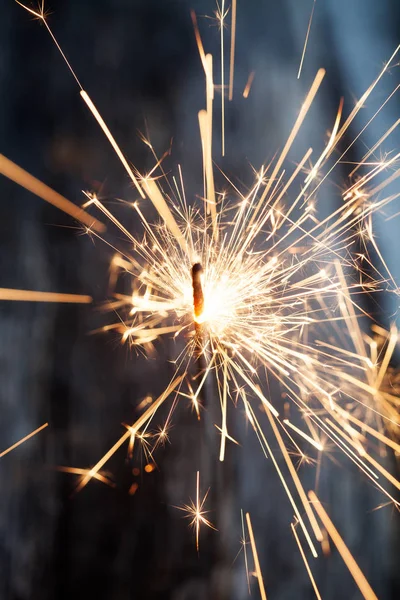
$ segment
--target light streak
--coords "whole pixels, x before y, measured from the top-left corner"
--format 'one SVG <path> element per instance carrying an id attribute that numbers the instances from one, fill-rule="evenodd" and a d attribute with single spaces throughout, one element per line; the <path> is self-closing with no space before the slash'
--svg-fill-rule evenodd
<path id="1" fill-rule="evenodd" d="M 251 71 L 253 72 L 250 72 L 249 76 L 242 94 L 245 99 L 247 99 L 249 95 L 254 79 L 255 73 L 255 71 Z"/>
<path id="2" fill-rule="evenodd" d="M 390 447 L 396 452 L 400 454 L 400 445 L 377 430 L 371 427 L 366 423 L 361 421 L 349 412 L 344 410 L 340 406 L 335 406 L 334 410 L 339 412 L 346 420 L 349 420 L 358 426 Z"/>
<path id="3" fill-rule="evenodd" d="M 319 451 L 323 451 L 323 446 L 318 442 L 313 439 L 289 421 L 288 419 L 284 419 L 283 422 L 305 439 Z"/>
<path id="4" fill-rule="evenodd" d="M 328 419 L 326 421 L 333 429 L 339 433 L 341 437 L 345 439 L 348 443 L 360 453 L 363 458 L 372 464 L 374 468 L 380 472 L 393 486 L 400 490 L 400 482 L 394 477 L 377 461 L 367 452 L 363 448 L 358 446 L 351 438 L 351 437 L 347 435 L 336 425 Z"/>
<path id="5" fill-rule="evenodd" d="M 144 180 L 144 186 L 148 194 L 150 199 L 157 210 L 164 220 L 166 225 L 173 235 L 183 251 L 186 252 L 187 248 L 184 237 L 177 224 L 175 219 L 172 214 L 155 181 L 150 179 L 148 180 Z"/>
<path id="6" fill-rule="evenodd" d="M 216 202 L 213 171 L 212 160 L 212 136 L 211 132 L 212 122 L 212 100 L 208 89 L 207 97 L 208 111 L 201 110 L 198 115 L 201 140 L 202 144 L 203 158 L 203 165 L 204 177 L 206 184 L 205 196 L 206 204 L 206 212 L 211 213 L 213 225 L 213 230 L 215 238 L 218 239 L 218 230 L 217 221 Z M 210 65 L 210 69 L 212 69 L 212 62 L 208 61 Z"/>
<path id="7" fill-rule="evenodd" d="M 241 520 L 242 538 L 242 542 L 244 554 L 244 558 L 246 575 L 248 590 L 250 596 L 251 591 L 250 588 L 250 582 L 249 575 L 248 562 L 246 546 L 246 538 L 244 524 L 243 511 L 242 508 L 240 512 L 241 514 Z"/>
<path id="8" fill-rule="evenodd" d="M 85 476 L 90 472 L 90 469 L 86 469 L 64 466 L 58 466 L 57 469 L 58 471 L 72 474 L 76 475 Z M 101 473 L 97 472 L 92 475 L 93 479 L 97 479 L 97 480 L 102 482 L 111 487 L 115 487 L 115 483 L 107 477 Z"/>
<path id="9" fill-rule="evenodd" d="M 62 57 L 70 72 L 74 78 L 79 87 L 82 89 L 82 86 L 78 78 L 69 62 L 66 57 L 62 49 L 58 43 L 49 26 L 47 22 L 45 13 L 44 8 L 44 0 L 41 0 L 41 5 L 38 10 L 34 10 L 24 4 L 18 0 L 15 0 L 17 4 L 23 8 L 38 19 L 42 21 L 53 41 L 55 45 Z"/>
<path id="10" fill-rule="evenodd" d="M 246 520 L 249 533 L 250 540 L 255 568 L 255 570 L 259 586 L 261 596 L 262 600 L 267 600 L 263 578 L 259 561 L 257 549 L 254 535 L 251 521 L 250 514 L 246 512 Z"/>
<path id="11" fill-rule="evenodd" d="M 92 303 L 92 298 L 87 295 L 65 294 L 61 293 L 14 289 L 4 288 L 0 288 L 0 300 L 20 301 L 29 302 L 45 302 L 68 303 L 88 304 Z"/>
<path id="12" fill-rule="evenodd" d="M 79 87 L 81 96 L 106 136 L 127 172 L 142 198 L 145 198 L 144 194 L 139 185 L 137 179 L 117 143 L 92 100 L 84 89 L 76 74 L 66 57 L 46 20 L 43 5 L 39 11 L 35 11 L 17 0 L 15 1 L 27 11 L 41 20 L 44 24 L 55 45 L 60 53 L 64 61 Z"/>
<path id="13" fill-rule="evenodd" d="M 193 9 L 190 11 L 195 35 L 196 42 L 203 67 L 206 77 L 210 76 L 209 75 L 207 67 L 206 56 L 198 27 L 196 14 Z"/>
<path id="14" fill-rule="evenodd" d="M 368 159 L 386 139 L 395 129 L 400 123 L 400 119 L 397 119 L 395 123 L 386 131 L 376 143 L 363 157 L 360 162 L 356 164 L 355 168 L 349 173 L 349 178 L 353 177 L 354 173 L 363 165 L 365 164 Z M 397 90 L 399 86 L 397 86 L 392 94 L 388 97 L 388 101 Z"/>
<path id="15" fill-rule="evenodd" d="M 88 474 L 84 477 L 76 488 L 76 492 L 81 491 L 100 470 L 123 444 L 126 441 L 133 435 L 136 435 L 139 429 L 152 418 L 154 414 L 163 403 L 181 382 L 184 376 L 179 376 L 173 381 L 159 397 L 137 420 L 119 439 L 96 464 L 96 465 L 89 470 Z"/>
<path id="16" fill-rule="evenodd" d="M 385 374 L 389 365 L 390 360 L 392 356 L 398 340 L 397 332 L 390 336 L 389 344 L 388 345 L 382 362 L 379 369 L 377 377 L 374 383 L 376 389 L 379 389 L 383 380 Z"/>
<path id="17" fill-rule="evenodd" d="M 366 101 L 389 67 L 400 49 L 400 45 L 398 45 L 391 56 L 382 69 L 377 77 L 364 93 L 356 104 L 354 108 L 343 125 L 338 134 L 336 141 L 335 146 L 330 150 L 329 155 L 332 153 L 334 148 L 343 136 L 359 111 L 364 105 Z M 358 135 L 352 143 L 358 138 Z M 348 148 L 344 151 L 347 152 Z M 344 156 L 342 155 L 339 160 Z M 370 120 L 368 124 L 372 121 Z"/>
<path id="18" fill-rule="evenodd" d="M 310 32 L 311 28 L 314 11 L 316 2 L 316 0 L 313 0 L 313 3 L 311 12 L 308 24 L 305 40 L 304 44 L 301 58 L 298 72 L 297 77 L 299 80 L 301 73 L 305 56 L 309 37 Z"/>
<path id="19" fill-rule="evenodd" d="M 221 439 L 219 460 L 222 462 L 224 461 L 225 451 L 226 439 L 230 437 L 227 432 L 227 404 L 228 382 L 228 365 L 227 361 L 224 362 L 223 371 L 222 398 L 221 406 L 222 418 Z"/>
<path id="20" fill-rule="evenodd" d="M 131 168 L 117 143 L 103 119 L 89 96 L 85 90 L 81 89 L 80 94 L 82 98 L 100 126 L 114 150 L 127 172 L 131 180 L 135 186 L 141 197 L 144 198 L 144 194 Z"/>
<path id="21" fill-rule="evenodd" d="M 313 575 L 306 557 L 296 530 L 295 526 L 291 523 L 292 532 L 297 544 L 305 566 L 317 599 L 322 600 L 322 599 L 317 586 Z"/>
<path id="22" fill-rule="evenodd" d="M 225 24 L 224 22 L 226 14 L 225 9 L 225 0 L 222 0 L 221 9 L 218 16 L 219 17 L 220 35 L 220 49 L 221 71 L 221 152 L 222 156 L 225 156 L 225 84 L 224 61 L 224 28 Z"/>
<path id="23" fill-rule="evenodd" d="M 270 412 L 267 407 L 264 407 L 274 433 L 279 445 L 295 486 L 300 497 L 315 536 L 318 541 L 321 541 L 322 537 L 321 531 L 309 505 L 305 492 L 298 475 L 294 467 L 279 431 L 274 420 L 273 420 Z M 317 553 L 298 510 L 293 500 L 292 503 L 295 509 L 296 515 L 302 528 L 311 550 L 314 557 L 317 558 Z"/>
<path id="24" fill-rule="evenodd" d="M 254 220 L 266 198 L 277 175 L 292 145 L 309 110 L 325 75 L 325 69 L 319 69 L 303 104 L 290 134 L 278 159 L 258 204 L 251 218 L 250 225 L 254 222 Z"/>
<path id="25" fill-rule="evenodd" d="M 13 450 L 44 429 L 48 426 L 47 422 L 41 426 L 15 443 L 5 450 L 0 453 L 0 458 L 1 458 Z"/>
<path id="26" fill-rule="evenodd" d="M 365 600 L 378 600 L 378 599 L 355 560 L 322 505 L 314 492 L 310 490 L 309 497 L 312 505 L 336 547 L 361 592 Z"/>
<path id="27" fill-rule="evenodd" d="M 70 201 L 26 171 L 4 156 L 0 154 L 0 173 L 40 198 L 84 224 L 89 230 L 93 230 L 100 233 L 104 233 L 106 229 L 103 223 L 90 215 Z"/>
<path id="28" fill-rule="evenodd" d="M 237 0 L 232 0 L 231 28 L 231 35 L 230 58 L 230 68 L 229 91 L 229 101 L 232 101 L 233 97 L 234 68 L 235 54 L 236 29 L 236 20 Z"/>

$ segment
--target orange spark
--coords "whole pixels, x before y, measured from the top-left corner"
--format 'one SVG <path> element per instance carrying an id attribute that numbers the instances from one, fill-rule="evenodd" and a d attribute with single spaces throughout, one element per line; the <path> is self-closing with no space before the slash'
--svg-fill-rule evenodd
<path id="1" fill-rule="evenodd" d="M 253 84 L 255 73 L 255 71 L 251 71 L 249 75 L 245 87 L 243 91 L 243 96 L 246 100 L 248 98 L 252 84 Z"/>
<path id="2" fill-rule="evenodd" d="M 312 573 L 308 562 L 296 530 L 295 526 L 291 522 L 291 528 L 297 544 L 304 563 L 312 585 L 316 596 L 318 600 L 322 600 L 322 599 L 315 581 L 314 577 Z"/>
<path id="3" fill-rule="evenodd" d="M 2 452 L 0 454 L 0 458 L 1 458 L 32 437 L 48 426 L 47 422 L 41 426 L 23 438 L 18 441 L 8 448 Z"/>
<path id="4" fill-rule="evenodd" d="M 145 198 L 144 194 L 138 183 L 137 179 L 134 174 L 132 170 L 116 141 L 102 117 L 94 104 L 89 96 L 85 90 L 81 89 L 80 94 L 82 98 L 95 118 L 101 128 L 109 141 L 114 150 L 127 172 L 131 180 L 142 198 Z"/>
<path id="5" fill-rule="evenodd" d="M 133 483 L 129 489 L 129 495 L 134 495 L 138 489 L 139 485 L 135 482 L 136 483 Z"/>
<path id="6" fill-rule="evenodd" d="M 315 7 L 316 1 L 317 0 L 313 0 L 313 4 L 309 20 L 306 36 L 305 40 L 302 54 L 298 72 L 297 77 L 297 79 L 299 79 L 301 74 L 303 64 L 309 37 Z"/>
<path id="7" fill-rule="evenodd" d="M 319 500 L 314 492 L 310 491 L 308 494 L 313 507 L 318 515 L 350 572 L 353 577 L 365 600 L 378 600 L 377 596 L 376 596 L 360 568 L 347 547 Z"/>
<path id="8" fill-rule="evenodd" d="M 66 294 L 53 292 L 49 292 L 26 290 L 4 288 L 0 288 L 0 300 L 20 301 L 31 302 L 44 302 L 69 303 L 88 304 L 92 302 L 92 298 L 86 295 Z"/>
<path id="9" fill-rule="evenodd" d="M 230 58 L 230 69 L 229 92 L 229 101 L 233 100 L 233 92 L 234 70 L 235 51 L 236 31 L 236 20 L 237 0 L 232 0 L 231 30 L 231 35 Z"/>
<path id="10" fill-rule="evenodd" d="M 246 512 L 246 518 L 249 534 L 255 567 L 255 570 L 259 586 L 261 596 L 262 600 L 267 600 L 263 578 L 259 561 L 257 549 L 251 521 L 250 514 Z"/>
<path id="11" fill-rule="evenodd" d="M 0 173 L 32 193 L 61 210 L 75 219 L 86 225 L 88 229 L 102 233 L 107 229 L 102 223 L 71 202 L 48 186 L 26 171 L 4 156 L 0 154 Z"/>
<path id="12" fill-rule="evenodd" d="M 187 513 L 184 517 L 190 519 L 189 526 L 194 528 L 196 541 L 196 550 L 199 551 L 199 543 L 200 527 L 202 524 L 212 529 L 217 530 L 213 525 L 205 516 L 209 511 L 203 509 L 206 502 L 210 488 L 207 491 L 202 500 L 200 500 L 200 474 L 197 470 L 196 497 L 196 502 L 189 498 L 189 503 L 177 508 Z"/>

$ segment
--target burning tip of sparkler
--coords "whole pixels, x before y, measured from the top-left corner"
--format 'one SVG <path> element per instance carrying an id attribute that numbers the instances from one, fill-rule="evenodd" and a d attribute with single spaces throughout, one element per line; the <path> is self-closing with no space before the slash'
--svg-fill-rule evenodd
<path id="1" fill-rule="evenodd" d="M 194 319 L 197 324 L 201 324 L 204 319 L 202 319 L 203 315 L 204 307 L 204 299 L 201 276 L 203 271 L 201 264 L 197 262 L 193 265 L 192 270 L 193 301 L 194 313 Z"/>

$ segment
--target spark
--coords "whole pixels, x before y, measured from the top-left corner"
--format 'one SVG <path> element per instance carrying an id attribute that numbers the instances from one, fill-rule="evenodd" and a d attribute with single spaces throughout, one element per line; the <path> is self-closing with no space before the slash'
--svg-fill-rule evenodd
<path id="1" fill-rule="evenodd" d="M 0 288 L 0 300 L 20 301 L 29 302 L 45 302 L 68 303 L 88 304 L 92 303 L 92 299 L 89 295 L 66 294 L 61 293 L 14 289 L 4 288 Z"/>
<path id="2" fill-rule="evenodd" d="M 99 220 L 93 217 L 42 182 L 7 158 L 0 154 L 0 173 L 16 183 L 72 217 L 78 221 L 82 222 L 88 229 L 87 231 L 93 230 L 99 233 L 104 233 L 106 228 Z"/>
<path id="3" fill-rule="evenodd" d="M 209 75 L 207 67 L 206 57 L 203 44 L 201 38 L 197 22 L 196 12 L 192 9 L 191 11 L 191 15 L 195 36 L 196 42 L 198 49 L 200 57 L 204 70 L 206 76 L 208 77 Z"/>
<path id="4" fill-rule="evenodd" d="M 255 570 L 259 586 L 261 596 L 262 600 L 267 600 L 263 578 L 259 561 L 257 549 L 254 535 L 251 521 L 250 514 L 246 512 L 246 520 L 249 533 L 250 540 L 255 567 Z"/>
<path id="5" fill-rule="evenodd" d="M 320 442 L 317 442 L 314 440 L 304 432 L 302 431 L 293 424 L 287 419 L 284 419 L 283 422 L 305 439 L 319 451 L 323 451 L 323 447 Z"/>
<path id="6" fill-rule="evenodd" d="M 237 0 L 232 0 L 231 28 L 231 35 L 230 58 L 230 69 L 229 92 L 229 101 L 232 101 L 233 97 L 234 68 L 235 54 L 236 29 L 236 20 Z"/>
<path id="7" fill-rule="evenodd" d="M 144 469 L 146 473 L 150 473 L 154 471 L 156 468 L 155 464 L 153 463 L 148 463 L 144 468 Z"/>
<path id="8" fill-rule="evenodd" d="M 201 110 L 198 115 L 201 140 L 202 144 L 203 160 L 203 166 L 205 185 L 206 212 L 212 215 L 214 237 L 218 239 L 218 230 L 217 221 L 216 202 L 212 158 L 212 105 L 211 90 L 207 86 L 207 110 Z M 212 61 L 208 61 L 211 72 L 212 72 Z"/>
<path id="9" fill-rule="evenodd" d="M 242 94 L 245 99 L 247 99 L 249 95 L 254 79 L 255 73 L 255 71 L 251 71 Z"/>
<path id="10" fill-rule="evenodd" d="M 48 426 L 47 422 L 41 426 L 15 443 L 5 450 L 0 453 L 0 458 L 1 458 L 13 450 L 38 433 L 44 429 Z"/>
<path id="11" fill-rule="evenodd" d="M 309 497 L 315 510 L 345 563 L 361 592 L 365 600 L 378 600 L 376 596 L 361 570 L 328 515 L 314 492 L 310 490 Z"/>
<path id="12" fill-rule="evenodd" d="M 309 20 L 306 35 L 303 49 L 297 76 L 297 79 L 299 79 L 301 74 L 302 69 L 305 56 L 309 37 L 310 32 L 312 23 L 316 0 L 313 0 L 313 3 Z"/>
<path id="13" fill-rule="evenodd" d="M 249 571 L 248 566 L 248 560 L 246 547 L 247 543 L 246 539 L 244 521 L 243 514 L 243 510 L 241 509 L 241 517 L 242 539 L 242 545 L 244 553 L 244 556 L 246 575 L 249 596 L 251 592 L 250 587 Z"/>
<path id="14" fill-rule="evenodd" d="M 186 241 L 176 222 L 176 221 L 170 210 L 155 181 L 150 179 L 144 181 L 144 186 L 150 199 L 157 210 L 162 217 L 166 225 L 173 235 L 183 251 L 187 251 Z M 139 212 L 137 206 L 136 208 Z"/>
<path id="15" fill-rule="evenodd" d="M 144 469 L 147 472 L 152 472 L 153 468 L 149 461 L 151 456 L 151 443 L 152 433 L 145 431 L 141 432 L 137 431 L 131 427 L 128 428 L 131 434 L 130 443 L 128 450 L 128 456 L 131 457 L 134 443 L 135 440 L 137 440 L 139 444 L 144 457 L 147 463 Z"/>
<path id="16" fill-rule="evenodd" d="M 131 437 L 132 433 L 135 435 L 138 430 L 153 417 L 154 414 L 167 398 L 181 382 L 184 376 L 176 377 L 159 397 L 137 420 L 119 439 L 96 464 L 81 481 L 77 487 L 76 492 L 81 491 L 89 482 L 100 470 L 123 444 L 126 441 Z"/>
<path id="17" fill-rule="evenodd" d="M 252 216 L 250 224 L 252 224 L 262 205 L 267 196 L 276 177 L 292 145 L 309 110 L 325 75 L 325 70 L 321 68 L 318 70 L 313 83 L 302 106 L 299 114 L 276 164 L 269 180 L 265 188 L 258 204 Z"/>
<path id="18" fill-rule="evenodd" d="M 79 87 L 82 89 L 82 86 L 78 78 L 71 65 L 67 59 L 62 49 L 58 43 L 49 26 L 47 22 L 46 16 L 44 8 L 44 0 L 41 1 L 41 5 L 38 10 L 35 11 L 18 0 L 15 0 L 17 4 L 23 8 L 29 13 L 31 14 L 36 18 L 42 21 L 46 28 L 55 45 L 62 57 L 70 72 L 74 78 Z"/>
<path id="19" fill-rule="evenodd" d="M 297 544 L 305 566 L 317 599 L 322 600 L 322 599 L 317 586 L 313 575 L 306 557 L 296 530 L 295 526 L 291 523 L 292 532 Z"/>
<path id="20" fill-rule="evenodd" d="M 328 419 L 326 419 L 326 423 L 339 433 L 341 437 L 345 440 L 354 448 L 360 453 L 362 457 L 366 459 L 374 468 L 384 475 L 387 480 L 395 487 L 400 491 L 400 482 L 390 473 L 377 461 L 367 452 L 365 451 L 363 447 L 358 445 L 351 437 L 347 435 L 336 425 Z"/>
<path id="21" fill-rule="evenodd" d="M 160 445 L 164 447 L 167 443 L 170 443 L 169 430 L 170 428 L 167 423 L 163 426 L 158 426 L 157 430 L 154 436 L 156 439 L 155 449 Z"/>
<path id="22" fill-rule="evenodd" d="M 210 490 L 209 488 L 201 500 L 200 497 L 200 474 L 197 470 L 196 481 L 196 500 L 194 501 L 190 499 L 189 503 L 177 508 L 187 513 L 186 518 L 190 519 L 190 525 L 195 531 L 196 549 L 199 553 L 199 544 L 200 528 L 202 524 L 214 530 L 217 530 L 210 521 L 204 516 L 210 511 L 204 510 L 204 507 Z"/>
<path id="23" fill-rule="evenodd" d="M 322 538 L 322 534 L 310 507 L 303 487 L 291 460 L 282 438 L 270 412 L 267 407 L 264 407 L 278 443 L 281 450 L 295 486 L 301 499 L 308 518 L 317 540 L 320 541 Z M 284 487 L 294 509 L 298 520 L 302 528 L 313 555 L 315 558 L 318 556 L 305 525 L 291 494 L 288 489 L 277 465 L 275 464 L 275 467 L 280 475 Z M 269 448 L 270 455 L 274 462 L 275 460 L 270 449 Z"/>
<path id="24" fill-rule="evenodd" d="M 72 474 L 79 475 L 83 478 L 85 476 L 90 472 L 90 469 L 86 469 L 64 466 L 58 466 L 57 469 L 58 471 Z M 92 474 L 92 477 L 111 487 L 115 487 L 115 483 L 109 479 L 106 475 L 100 472 Z"/>
<path id="25" fill-rule="evenodd" d="M 354 173 L 363 165 L 365 165 L 368 159 L 386 139 L 397 127 L 400 123 L 400 119 L 397 119 L 395 123 L 386 131 L 376 143 L 363 157 L 360 162 L 357 162 L 355 167 L 349 174 L 349 178 L 353 177 Z M 398 85 L 392 94 L 388 98 L 385 102 L 386 103 L 398 89 Z"/>
<path id="26" fill-rule="evenodd" d="M 338 412 L 347 420 L 351 421 L 358 426 L 390 447 L 396 452 L 400 454 L 400 445 L 379 431 L 368 425 L 365 421 L 361 421 L 358 419 L 348 411 L 343 410 L 340 406 L 335 406 L 334 410 Z"/>
<path id="27" fill-rule="evenodd" d="M 138 482 L 134 482 L 129 489 L 128 493 L 132 496 L 136 493 L 139 487 L 140 486 L 136 483 Z"/>
<path id="28" fill-rule="evenodd" d="M 144 198 L 144 194 L 138 183 L 137 179 L 116 141 L 91 99 L 85 90 L 81 89 L 80 94 L 82 98 L 100 126 L 107 138 L 127 172 L 135 186 L 141 197 Z"/>
<path id="29" fill-rule="evenodd" d="M 225 9 L 225 0 L 222 0 L 221 8 L 218 12 L 217 17 L 219 19 L 220 29 L 220 41 L 221 63 L 221 150 L 222 156 L 225 156 L 225 84 L 224 61 L 224 23 L 227 12 Z"/>
<path id="30" fill-rule="evenodd" d="M 106 136 L 131 179 L 137 190 L 142 198 L 145 198 L 144 194 L 132 170 L 117 143 L 92 100 L 84 89 L 81 83 L 54 35 L 46 20 L 44 12 L 44 5 L 43 3 L 40 11 L 35 11 L 17 0 L 16 2 L 27 11 L 41 20 L 44 24 L 49 34 L 60 53 L 64 61 L 79 87 L 81 96 Z"/>

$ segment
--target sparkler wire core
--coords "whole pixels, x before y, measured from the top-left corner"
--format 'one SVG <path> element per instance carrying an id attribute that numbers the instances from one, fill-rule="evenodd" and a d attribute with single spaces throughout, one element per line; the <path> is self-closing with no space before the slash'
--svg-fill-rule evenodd
<path id="1" fill-rule="evenodd" d="M 201 318 L 203 313 L 204 307 L 204 297 L 201 278 L 203 271 L 202 267 L 200 263 L 195 263 L 192 268 L 192 275 L 193 297 L 194 314 L 196 327 L 196 332 L 198 327 L 201 323 Z"/>

